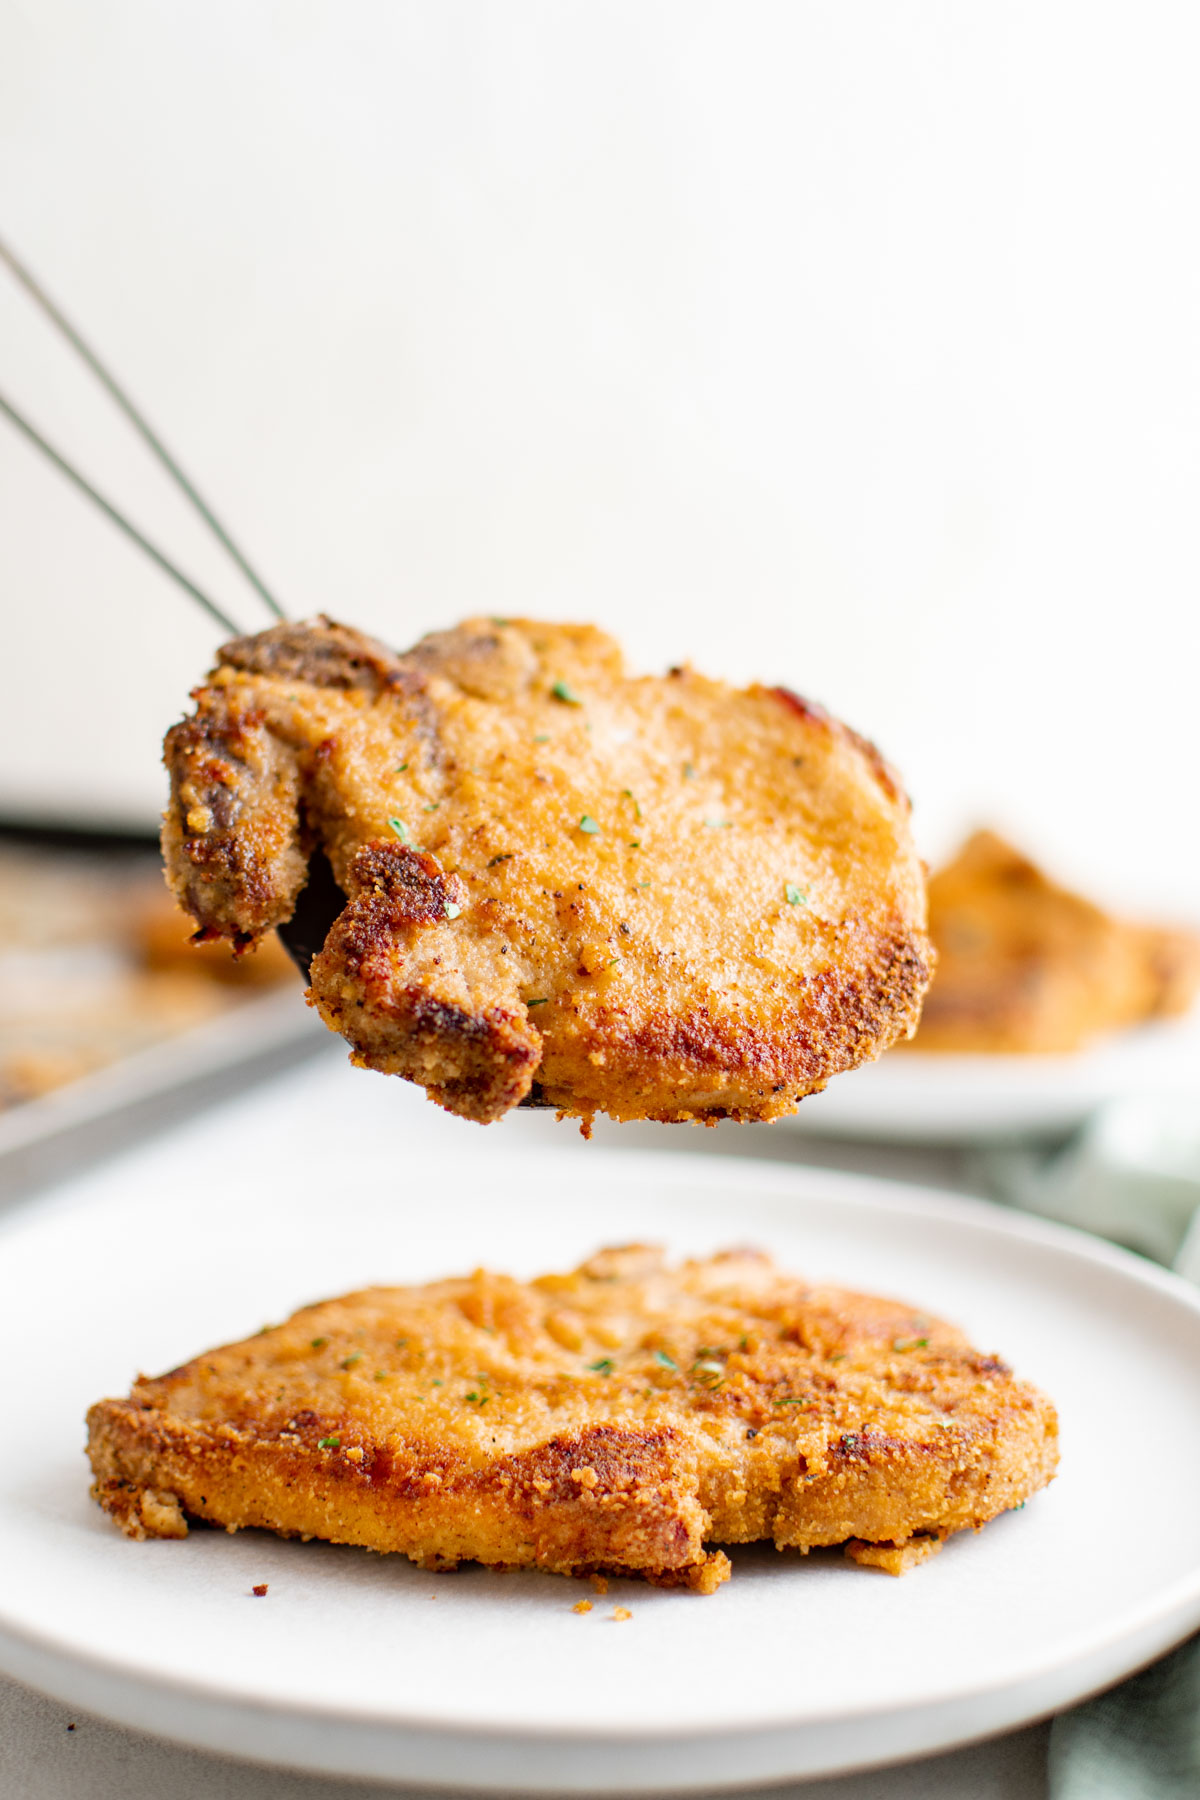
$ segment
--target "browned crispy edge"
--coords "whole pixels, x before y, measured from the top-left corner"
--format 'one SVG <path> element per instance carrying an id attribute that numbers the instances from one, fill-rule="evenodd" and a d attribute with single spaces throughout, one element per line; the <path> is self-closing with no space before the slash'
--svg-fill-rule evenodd
<path id="1" fill-rule="evenodd" d="M 188 1516 L 234 1529 L 251 1527 L 404 1554 L 428 1566 L 446 1567 L 468 1558 L 499 1567 L 530 1566 L 566 1574 L 599 1569 L 704 1589 L 726 1577 L 727 1559 L 707 1556 L 702 1544 L 707 1518 L 696 1498 L 694 1457 L 671 1428 L 637 1431 L 600 1423 L 476 1468 L 444 1444 L 378 1445 L 344 1424 L 336 1431 L 310 1413 L 296 1416 L 291 1431 L 268 1438 L 253 1429 L 173 1420 L 164 1411 L 108 1399 L 90 1409 L 88 1452 L 95 1477 L 93 1495 L 131 1537 L 186 1536 Z"/>
<path id="2" fill-rule="evenodd" d="M 794 1028 L 757 1029 L 750 1019 L 714 1020 L 705 1008 L 683 1017 L 666 1008 L 645 1017 L 631 1030 L 621 1014 L 600 1009 L 594 1021 L 610 1052 L 629 1072 L 627 1085 L 636 1091 L 640 1067 L 649 1086 L 665 1064 L 678 1076 L 679 1100 L 675 1106 L 641 1115 L 658 1122 L 696 1121 L 713 1126 L 723 1119 L 756 1119 L 792 1110 L 791 1103 L 821 1090 L 833 1076 L 873 1058 L 915 1029 L 935 956 L 924 935 L 899 931 L 874 937 L 859 978 L 848 977 L 842 969 L 826 971 L 810 980 L 798 996 Z M 569 1084 L 557 1089 L 552 1070 L 544 1066 L 539 1076 L 546 1101 L 566 1111 L 608 1110 L 602 1090 L 584 1058 L 571 1067 Z"/>
<path id="3" fill-rule="evenodd" d="M 198 712 L 171 728 L 165 739 L 164 758 L 171 775 L 171 797 L 163 822 L 163 854 L 170 885 L 182 907 L 201 923 L 200 941 L 226 937 L 239 949 L 255 941 L 267 930 L 290 917 L 306 877 L 310 846 L 295 827 L 300 801 L 298 775 L 292 755 L 266 728 L 262 714 L 228 691 L 198 689 Z"/>
<path id="4" fill-rule="evenodd" d="M 420 929 L 445 919 L 447 902 L 458 892 L 432 857 L 401 845 L 375 841 L 359 851 L 354 867 L 355 898 L 336 921 L 311 968 L 312 999 L 328 1026 L 347 1038 L 360 1065 L 418 1080 L 440 1105 L 482 1123 L 498 1118 L 529 1092 L 543 1055 L 542 1036 L 519 1010 L 497 1007 L 473 1011 L 434 999 L 419 986 L 396 980 L 397 962 Z M 873 936 L 858 979 L 832 969 L 811 980 L 798 997 L 794 1029 L 759 1030 L 751 1020 L 714 1020 L 705 1008 L 682 1017 L 665 1008 L 630 1026 L 620 1010 L 598 1009 L 592 1028 L 628 1072 L 625 1084 L 631 1091 L 660 1082 L 663 1067 L 671 1069 L 677 1104 L 640 1115 L 660 1122 L 758 1118 L 777 1096 L 776 1111 L 823 1087 L 832 1076 L 877 1054 L 915 1028 L 934 956 L 925 939 L 897 928 L 894 936 Z M 602 1079 L 584 1052 L 566 1053 L 540 1070 L 544 1101 L 573 1114 L 611 1110 Z"/>
<path id="5" fill-rule="evenodd" d="M 235 687 L 204 685 L 193 691 L 198 710 L 167 731 L 163 757 L 172 787 L 163 821 L 162 846 L 168 880 L 183 908 L 201 923 L 200 939 L 228 938 L 238 950 L 292 917 L 316 837 L 304 820 L 295 752 L 266 729 L 263 711 Z M 402 692 L 411 704 L 414 723 L 435 760 L 440 751 L 424 677 L 371 637 L 321 616 L 313 623 L 283 625 L 221 646 L 215 675 L 222 667 L 334 689 Z"/>
<path id="6" fill-rule="evenodd" d="M 1058 1464 L 1058 1421 L 1054 1406 L 1036 1390 L 1015 1381 L 1009 1396 L 991 1420 L 970 1420 L 936 1435 L 943 1441 L 931 1444 L 870 1429 L 844 1433 L 829 1450 L 825 1469 L 806 1474 L 802 1458 L 796 1483 L 754 1490 L 744 1504 L 730 1511 L 721 1494 L 700 1493 L 714 1518 L 708 1541 L 728 1544 L 771 1539 L 780 1548 L 834 1547 L 855 1541 L 898 1546 L 931 1535 L 942 1539 L 963 1530 L 978 1530 L 994 1518 L 1020 1504 L 1054 1479 Z"/>
<path id="7" fill-rule="evenodd" d="M 433 1099 L 457 1114 L 483 1123 L 500 1117 L 528 1093 L 542 1052 L 541 1036 L 519 1011 L 496 1006 L 474 1012 L 431 996 L 419 983 L 396 981 L 406 945 L 418 931 L 452 916 L 451 907 L 466 900 L 466 889 L 457 877 L 447 877 L 433 856 L 401 844 L 373 841 L 356 854 L 353 876 L 355 897 L 332 925 L 323 950 L 314 958 L 310 973 L 312 1000 L 327 1025 L 347 1039 L 359 1064 L 408 1077 L 426 1087 Z"/>
<path id="8" fill-rule="evenodd" d="M 277 1430 L 173 1419 L 163 1401 L 167 1378 L 138 1384 L 130 1401 L 100 1401 L 87 1416 L 95 1498 L 130 1537 L 185 1537 L 190 1517 L 233 1529 L 250 1527 L 403 1553 L 427 1566 L 450 1567 L 467 1558 L 498 1567 L 531 1566 L 565 1574 L 604 1570 L 709 1592 L 729 1575 L 728 1560 L 702 1546 L 772 1540 L 780 1548 L 845 1547 L 854 1558 L 898 1575 L 918 1559 L 907 1551 L 983 1525 L 1053 1480 L 1058 1461 L 1057 1415 L 1045 1395 L 1017 1382 L 992 1417 L 958 1422 L 933 1444 L 873 1431 L 847 1432 L 829 1449 L 825 1468 L 808 1475 L 801 1457 L 794 1479 L 780 1479 L 780 1471 L 723 1471 L 705 1485 L 698 1476 L 695 1452 L 674 1427 L 596 1424 L 478 1468 L 442 1442 L 375 1443 L 358 1423 L 302 1411 Z M 979 1358 L 981 1368 L 1008 1374 L 996 1359 Z"/>

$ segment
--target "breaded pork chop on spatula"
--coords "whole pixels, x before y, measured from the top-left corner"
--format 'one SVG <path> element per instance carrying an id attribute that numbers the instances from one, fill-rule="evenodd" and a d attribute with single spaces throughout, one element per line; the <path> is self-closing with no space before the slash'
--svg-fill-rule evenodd
<path id="1" fill-rule="evenodd" d="M 427 638 L 402 657 L 355 631 L 320 618 L 231 642 L 165 745 L 173 789 L 163 831 L 168 880 L 206 938 L 226 937 L 240 950 L 293 919 L 312 871 L 332 872 L 330 915 L 312 946 L 310 999 L 360 1065 L 407 1077 L 448 1110 L 484 1123 L 533 1098 L 574 1116 L 671 1121 L 769 1120 L 914 1031 L 931 971 L 923 872 L 912 841 L 908 802 L 891 770 L 866 740 L 782 687 L 735 688 L 678 668 L 665 677 L 629 677 L 616 644 L 593 628 L 481 619 Z"/>

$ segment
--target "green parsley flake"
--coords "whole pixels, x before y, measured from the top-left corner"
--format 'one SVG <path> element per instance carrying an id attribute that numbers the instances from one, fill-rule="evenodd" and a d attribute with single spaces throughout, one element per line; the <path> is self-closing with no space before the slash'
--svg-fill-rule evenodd
<path id="1" fill-rule="evenodd" d="M 904 1352 L 914 1349 L 927 1347 L 929 1341 L 927 1337 L 900 1339 L 893 1340 L 892 1349 L 897 1352 Z"/>
<path id="2" fill-rule="evenodd" d="M 685 779 L 690 780 L 696 779 L 696 770 L 692 764 L 689 762 L 683 765 L 683 775 Z"/>
<path id="3" fill-rule="evenodd" d="M 668 1354 L 661 1350 L 655 1350 L 655 1359 L 660 1365 L 673 1371 L 678 1369 L 678 1365 Z"/>
<path id="4" fill-rule="evenodd" d="M 440 807 L 440 801 L 435 801 L 424 806 L 423 811 L 427 813 L 430 813 L 436 810 Z"/>
<path id="5" fill-rule="evenodd" d="M 396 767 L 394 772 L 399 773 L 406 772 L 409 766 L 409 762 L 405 761 Z"/>
<path id="6" fill-rule="evenodd" d="M 731 828 L 731 821 L 725 820 L 706 818 L 703 822 L 706 827 L 716 830 L 727 829 Z"/>
<path id="7" fill-rule="evenodd" d="M 642 889 L 647 889 L 651 886 L 651 882 L 648 879 L 635 884 Z"/>
<path id="8" fill-rule="evenodd" d="M 775 1400 L 773 1404 L 776 1406 L 804 1406 L 810 1404 L 808 1400 L 801 1398 L 785 1398 Z"/>
<path id="9" fill-rule="evenodd" d="M 609 1375 L 613 1372 L 615 1365 L 611 1358 L 603 1357 L 587 1365 L 589 1370 L 605 1376 Z"/>
<path id="10" fill-rule="evenodd" d="M 310 1343 L 310 1347 L 315 1350 L 322 1348 L 327 1344 L 327 1338 L 322 1336 L 313 1339 Z"/>
<path id="11" fill-rule="evenodd" d="M 784 886 L 785 898 L 789 904 L 807 906 L 808 900 L 807 891 L 788 881 Z"/>
<path id="12" fill-rule="evenodd" d="M 564 704 L 578 706 L 582 705 L 582 701 L 564 681 L 558 679 L 551 689 L 552 697 Z"/>
<path id="13" fill-rule="evenodd" d="M 444 915 L 449 921 L 457 918 L 461 915 L 462 907 L 456 903 L 451 901 L 447 901 L 444 910 Z"/>
<path id="14" fill-rule="evenodd" d="M 548 743 L 552 740 L 548 734 L 540 734 L 534 736 L 533 742 L 540 745 Z"/>
<path id="15" fill-rule="evenodd" d="M 434 1378 L 430 1384 L 434 1387 L 439 1387 L 444 1384 L 440 1378 Z"/>
<path id="16" fill-rule="evenodd" d="M 584 833 L 590 835 L 600 834 L 601 828 L 597 821 L 590 815 L 584 814 L 579 821 L 579 830 Z"/>
<path id="17" fill-rule="evenodd" d="M 411 836 L 406 825 L 402 820 L 393 817 L 388 819 L 388 824 L 403 845 L 408 846 L 412 844 Z"/>
<path id="18" fill-rule="evenodd" d="M 362 1353 L 355 1353 L 343 1360 L 339 1366 L 344 1370 L 349 1370 L 362 1360 Z"/>
<path id="19" fill-rule="evenodd" d="M 626 788 L 621 791 L 622 797 L 630 799 L 633 805 L 636 819 L 640 822 L 643 817 L 642 811 L 638 802 L 634 796 L 632 790 Z"/>
<path id="20" fill-rule="evenodd" d="M 374 1372 L 374 1379 L 377 1381 L 382 1381 L 390 1379 L 390 1375 L 388 1371 L 379 1369 Z"/>
<path id="21" fill-rule="evenodd" d="M 537 1007 L 548 1003 L 548 997 L 540 997 L 531 999 L 526 1002 L 527 1008 Z"/>
<path id="22" fill-rule="evenodd" d="M 340 1436 L 333 1435 L 323 1438 L 318 1441 L 318 1448 L 323 1449 L 335 1449 L 340 1448 Z"/>
<path id="23" fill-rule="evenodd" d="M 486 867 L 491 868 L 496 866 L 507 860 L 511 860 L 513 853 L 503 853 L 493 856 L 489 861 Z"/>

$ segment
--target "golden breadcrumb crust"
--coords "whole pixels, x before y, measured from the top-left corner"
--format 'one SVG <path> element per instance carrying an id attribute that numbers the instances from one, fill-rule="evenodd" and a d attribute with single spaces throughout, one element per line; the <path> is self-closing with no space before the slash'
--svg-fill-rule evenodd
<path id="1" fill-rule="evenodd" d="M 305 1308 L 287 1321 L 92 1407 L 88 1421 L 95 1496 L 131 1537 L 187 1535 L 188 1518 L 401 1552 L 430 1568 L 467 1560 L 580 1574 L 601 1569 L 708 1592 L 729 1574 L 728 1558 L 712 1547 L 768 1539 L 782 1549 L 844 1544 L 856 1559 L 897 1573 L 946 1537 L 1018 1505 L 1053 1477 L 1058 1458 L 1055 1408 L 996 1358 L 975 1352 L 958 1330 L 895 1302 L 802 1283 L 750 1250 L 668 1268 L 659 1251 L 637 1246 L 601 1252 L 574 1272 L 525 1284 L 485 1271 L 419 1288 L 375 1288 Z"/>
<path id="2" fill-rule="evenodd" d="M 574 1115 L 669 1120 L 770 1119 L 914 1030 L 930 970 L 923 874 L 912 843 L 907 799 L 875 749 L 829 716 L 781 688 L 734 689 L 679 668 L 663 678 L 629 678 L 615 643 L 593 628 L 479 619 L 426 639 L 405 657 L 321 618 L 232 642 L 165 747 L 173 787 L 162 839 L 171 885 L 204 934 L 247 946 L 292 917 L 315 851 L 326 854 L 345 904 L 311 966 L 311 1000 L 361 1065 L 413 1079 L 446 1109 L 485 1123 L 530 1098 Z"/>
<path id="3" fill-rule="evenodd" d="M 930 929 L 938 956 L 937 975 L 927 997 L 914 1050 L 960 1052 L 1072 1052 L 1110 1031 L 1188 1010 L 1200 988 L 1200 933 L 1124 922 L 1049 880 L 1037 866 L 992 831 L 979 831 L 929 883 Z"/>

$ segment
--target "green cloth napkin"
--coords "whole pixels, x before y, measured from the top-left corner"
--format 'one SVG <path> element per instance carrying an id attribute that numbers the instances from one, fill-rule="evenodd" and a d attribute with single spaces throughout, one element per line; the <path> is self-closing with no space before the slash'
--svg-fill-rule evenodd
<path id="1" fill-rule="evenodd" d="M 1055 1719 L 1050 1738 L 1048 1782 L 1049 1800 L 1195 1800 L 1200 1794 L 1200 1641 L 1198 1637 L 1115 1689 Z"/>
<path id="2" fill-rule="evenodd" d="M 1142 1096 L 1114 1102 L 1102 1108 L 1066 1146 L 1047 1157 L 1045 1151 L 1021 1146 L 979 1149 L 971 1159 L 972 1174 L 1000 1200 L 1113 1239 L 1200 1281 L 1200 1228 L 1192 1229 L 1200 1206 L 1200 1096 Z"/>
<path id="3" fill-rule="evenodd" d="M 1053 1154 L 1015 1148 L 980 1150 L 974 1159 L 975 1173 L 999 1199 L 1104 1235 L 1163 1262 L 1200 1285 L 1200 1101 L 1147 1097 L 1112 1103 L 1095 1116 L 1072 1143 Z M 1200 1800 L 1200 1640 L 1199 1636 L 1125 1683 L 1055 1719 L 1051 1732 L 1048 1775 L 1049 1800 Z"/>

